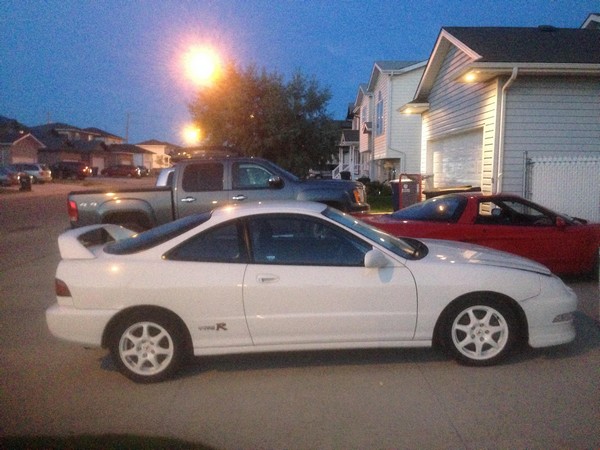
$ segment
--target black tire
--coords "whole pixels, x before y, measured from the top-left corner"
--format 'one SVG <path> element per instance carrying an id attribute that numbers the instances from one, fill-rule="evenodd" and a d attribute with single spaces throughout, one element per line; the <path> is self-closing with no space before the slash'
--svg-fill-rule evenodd
<path id="1" fill-rule="evenodd" d="M 461 364 L 473 366 L 488 366 L 496 364 L 505 358 L 510 353 L 518 339 L 518 323 L 514 313 L 510 307 L 500 301 L 482 295 L 472 298 L 459 301 L 450 307 L 444 323 L 442 339 L 445 347 L 451 356 Z"/>
<path id="2" fill-rule="evenodd" d="M 130 379 L 138 383 L 151 383 L 163 381 L 172 377 L 178 370 L 186 356 L 186 349 L 184 336 L 179 323 L 168 315 L 154 310 L 138 310 L 121 319 L 113 328 L 109 337 L 109 349 L 113 360 L 120 372 Z"/>

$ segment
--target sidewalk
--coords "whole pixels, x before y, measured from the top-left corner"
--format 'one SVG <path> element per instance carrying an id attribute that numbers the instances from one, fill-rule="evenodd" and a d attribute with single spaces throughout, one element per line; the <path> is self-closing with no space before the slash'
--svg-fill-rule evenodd
<path id="1" fill-rule="evenodd" d="M 69 192 L 75 191 L 101 189 L 147 188 L 154 187 L 157 178 L 151 176 L 138 179 L 124 178 L 90 177 L 82 181 L 62 180 L 58 180 L 41 184 L 33 184 L 30 191 L 21 191 L 20 186 L 0 187 L 0 200 L 6 200 L 12 198 L 34 197 L 60 195 L 64 193 L 65 197 Z"/>

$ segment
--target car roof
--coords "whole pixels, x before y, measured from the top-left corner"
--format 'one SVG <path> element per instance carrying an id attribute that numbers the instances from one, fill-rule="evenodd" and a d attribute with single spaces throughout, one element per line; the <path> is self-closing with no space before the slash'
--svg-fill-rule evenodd
<path id="1" fill-rule="evenodd" d="M 265 201 L 251 202 L 219 207 L 213 211 L 212 216 L 217 219 L 224 219 L 248 215 L 261 214 L 290 213 L 321 214 L 328 206 L 321 203 L 307 201 L 287 200 L 269 200 Z"/>
<path id="2" fill-rule="evenodd" d="M 466 198 L 487 199 L 508 198 L 512 198 L 526 200 L 522 197 L 514 194 L 505 193 L 492 194 L 488 194 L 481 192 L 456 192 L 442 195 L 435 197 L 430 198 L 441 198 L 462 197 Z"/>

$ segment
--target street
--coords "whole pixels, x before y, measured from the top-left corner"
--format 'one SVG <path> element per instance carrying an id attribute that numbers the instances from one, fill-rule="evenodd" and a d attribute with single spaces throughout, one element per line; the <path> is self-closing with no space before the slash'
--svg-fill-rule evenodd
<path id="1" fill-rule="evenodd" d="M 154 385 L 135 385 L 116 371 L 105 349 L 87 349 L 53 339 L 45 324 L 44 310 L 54 302 L 54 272 L 59 259 L 57 236 L 70 226 L 66 212 L 66 193 L 83 185 L 35 186 L 33 192 L 0 194 L 0 436 L 33 436 L 116 435 L 161 436 L 226 449 L 452 448 L 456 449 L 487 448 L 600 448 L 600 335 L 598 281 L 568 280 L 580 299 L 580 310 L 575 317 L 578 335 L 574 343 L 562 347 L 523 351 L 499 366 L 484 368 L 463 367 L 433 349 L 362 350 L 286 353 L 198 358 L 174 380 Z M 151 185 L 152 180 L 121 180 L 141 186 Z"/>

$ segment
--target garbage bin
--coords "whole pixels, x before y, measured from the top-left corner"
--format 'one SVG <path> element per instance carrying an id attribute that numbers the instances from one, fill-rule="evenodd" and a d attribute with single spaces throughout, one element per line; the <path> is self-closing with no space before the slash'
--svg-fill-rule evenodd
<path id="1" fill-rule="evenodd" d="M 399 202 L 398 206 L 400 210 L 401 209 L 407 207 L 416 203 L 420 201 L 419 194 L 419 183 L 417 180 L 409 179 L 401 179 L 399 182 Z"/>
<path id="2" fill-rule="evenodd" d="M 390 180 L 390 185 L 392 192 L 392 206 L 394 211 L 398 211 L 400 202 L 399 191 L 399 180 Z"/>
<path id="3" fill-rule="evenodd" d="M 32 184 L 30 175 L 23 173 L 22 173 L 19 178 L 20 186 L 20 191 L 31 191 L 31 186 Z"/>

